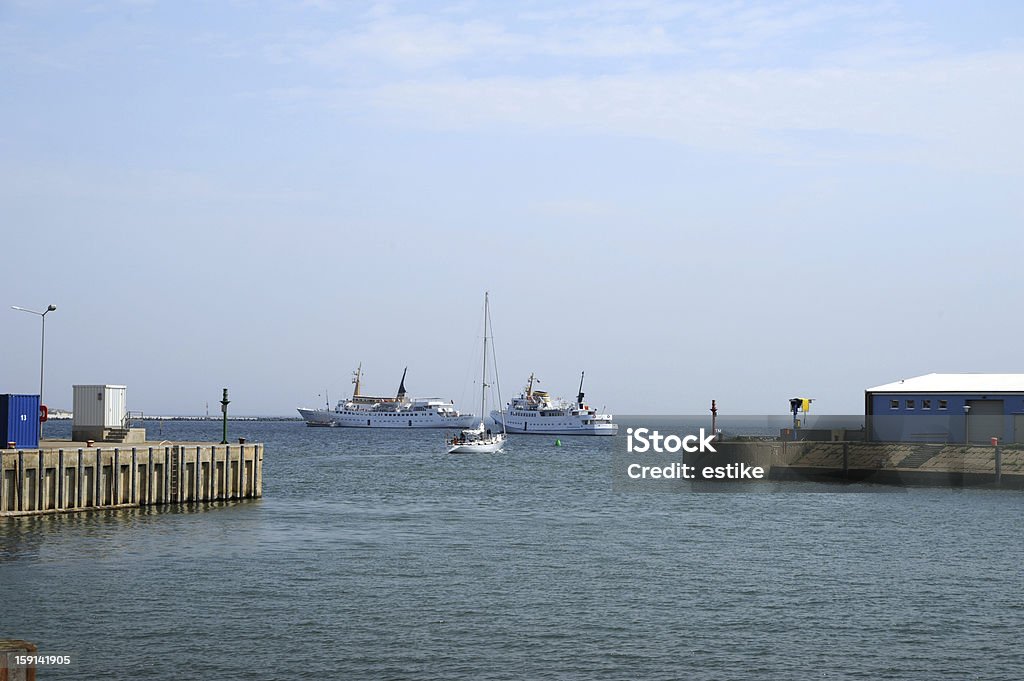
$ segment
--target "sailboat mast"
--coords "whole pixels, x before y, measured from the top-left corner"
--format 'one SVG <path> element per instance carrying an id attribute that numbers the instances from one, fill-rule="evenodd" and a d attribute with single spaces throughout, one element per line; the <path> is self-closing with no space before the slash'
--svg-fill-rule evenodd
<path id="1" fill-rule="evenodd" d="M 488 298 L 489 294 L 485 291 L 484 329 L 483 346 L 482 379 L 481 388 L 481 412 L 480 410 L 481 427 L 484 423 L 484 416 L 486 387 L 487 346 L 487 341 L 489 302 Z"/>

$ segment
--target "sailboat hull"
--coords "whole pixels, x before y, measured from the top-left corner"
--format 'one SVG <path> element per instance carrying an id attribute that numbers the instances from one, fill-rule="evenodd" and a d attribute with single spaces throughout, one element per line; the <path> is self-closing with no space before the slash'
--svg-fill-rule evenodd
<path id="1" fill-rule="evenodd" d="M 501 451 L 505 443 L 505 438 L 501 436 L 497 436 L 477 441 L 469 441 L 453 445 L 448 451 L 449 454 L 468 453 L 495 453 Z"/>

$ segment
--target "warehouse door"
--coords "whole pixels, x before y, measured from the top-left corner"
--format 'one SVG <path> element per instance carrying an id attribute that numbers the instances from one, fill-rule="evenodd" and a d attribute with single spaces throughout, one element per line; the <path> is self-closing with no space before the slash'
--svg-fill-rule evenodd
<path id="1" fill-rule="evenodd" d="M 1004 400 L 968 400 L 967 403 L 970 407 L 968 418 L 969 442 L 979 444 L 989 444 L 992 437 L 1004 438 Z"/>
<path id="2" fill-rule="evenodd" d="M 1014 416 L 1014 443 L 1024 444 L 1024 415 L 1018 414 Z"/>

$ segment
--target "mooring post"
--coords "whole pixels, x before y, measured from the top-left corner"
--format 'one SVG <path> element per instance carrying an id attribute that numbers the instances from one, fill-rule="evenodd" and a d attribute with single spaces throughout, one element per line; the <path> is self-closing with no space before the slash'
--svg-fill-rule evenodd
<path id="1" fill-rule="evenodd" d="M 138 505 L 138 484 L 137 480 L 138 460 L 137 448 L 132 446 L 131 471 L 131 488 L 129 501 L 134 505 Z"/>
<path id="2" fill-rule="evenodd" d="M 78 455 L 76 479 L 76 493 L 75 497 L 76 501 L 76 508 L 81 508 L 83 503 L 84 487 L 84 457 L 82 448 L 78 448 Z"/>
<path id="3" fill-rule="evenodd" d="M 57 497 L 55 508 L 59 509 L 63 508 L 65 494 L 64 489 L 65 472 L 64 471 L 64 451 L 61 447 L 58 451 L 58 464 L 56 486 Z"/>
<path id="4" fill-rule="evenodd" d="M 37 506 L 35 510 L 43 510 L 45 507 L 45 502 L 44 495 L 47 490 L 45 490 L 45 478 L 44 453 L 41 448 L 38 453 L 37 476 Z"/>
<path id="5" fill-rule="evenodd" d="M 24 507 L 24 492 L 23 490 L 25 474 L 24 453 L 22 450 L 18 450 L 16 486 L 17 494 L 17 503 L 16 510 L 21 511 L 26 510 Z"/>
<path id="6" fill-rule="evenodd" d="M 995 457 L 995 484 L 1000 486 L 1001 482 L 1001 447 L 997 444 L 995 447 L 994 455 Z"/>

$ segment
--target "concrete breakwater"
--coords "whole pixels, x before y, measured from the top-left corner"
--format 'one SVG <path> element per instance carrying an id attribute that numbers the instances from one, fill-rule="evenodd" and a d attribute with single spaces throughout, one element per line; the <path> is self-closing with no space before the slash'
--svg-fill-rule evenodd
<path id="1" fill-rule="evenodd" d="M 717 453 L 702 453 L 685 456 L 684 461 L 699 468 L 741 462 L 763 468 L 768 479 L 779 480 L 862 481 L 884 484 L 949 486 L 994 485 L 1024 489 L 1024 447 L 1010 446 L 866 442 L 820 442 L 804 441 L 792 442 L 780 441 L 727 441 L 716 443 Z"/>
<path id="2" fill-rule="evenodd" d="M 781 461 L 773 467 L 772 477 L 776 479 L 794 478 L 832 480 L 840 479 L 865 481 L 886 484 L 955 486 L 994 485 L 1024 489 L 1024 449 L 1018 446 L 903 443 L 826 442 L 784 443 Z"/>
<path id="3" fill-rule="evenodd" d="M 263 444 L 157 443 L 135 446 L 75 446 L 83 443 L 51 441 L 38 449 L 0 451 L 0 516 L 24 515 L 112 508 L 199 502 L 260 497 L 262 493 L 262 465 L 264 449 Z"/>

